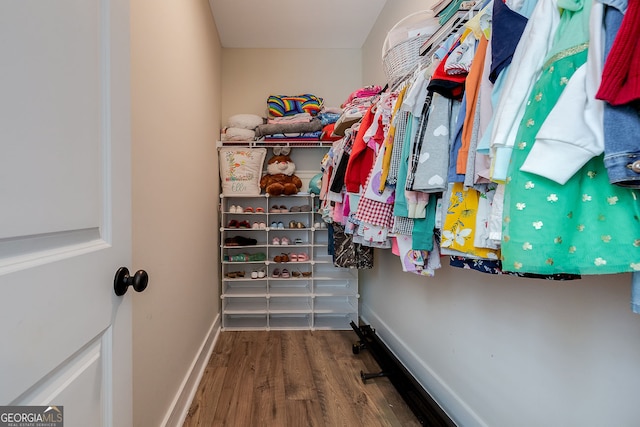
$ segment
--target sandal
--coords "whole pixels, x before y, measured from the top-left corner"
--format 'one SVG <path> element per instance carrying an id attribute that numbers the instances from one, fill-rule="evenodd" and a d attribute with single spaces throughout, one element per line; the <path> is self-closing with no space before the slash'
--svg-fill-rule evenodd
<path id="1" fill-rule="evenodd" d="M 290 276 L 289 271 L 287 269 L 283 269 L 281 275 L 282 278 L 289 278 Z"/>

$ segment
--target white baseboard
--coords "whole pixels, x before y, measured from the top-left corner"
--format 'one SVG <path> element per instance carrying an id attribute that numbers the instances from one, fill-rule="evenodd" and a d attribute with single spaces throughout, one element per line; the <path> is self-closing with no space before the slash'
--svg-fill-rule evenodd
<path id="1" fill-rule="evenodd" d="M 375 330 L 376 334 L 401 362 L 420 384 L 443 409 L 457 425 L 468 427 L 489 427 L 425 362 L 366 304 L 362 304 L 360 317 L 364 323 L 369 325 Z"/>
<path id="2" fill-rule="evenodd" d="M 167 412 L 161 425 L 164 427 L 180 427 L 184 424 L 189 408 L 196 393 L 208 362 L 210 358 L 219 335 L 221 327 L 221 318 L 219 314 L 217 315 L 209 329 L 202 344 L 193 361 L 182 383 Z"/>

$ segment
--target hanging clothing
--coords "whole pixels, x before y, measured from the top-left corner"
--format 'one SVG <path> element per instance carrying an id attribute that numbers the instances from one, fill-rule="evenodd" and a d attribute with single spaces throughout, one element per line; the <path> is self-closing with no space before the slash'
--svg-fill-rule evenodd
<path id="1" fill-rule="evenodd" d="M 613 184 L 631 188 L 640 188 L 640 148 L 636 137 L 640 134 L 640 117 L 637 106 L 632 104 L 614 105 L 605 102 L 604 109 L 604 160 L 610 182 Z M 627 4 L 626 0 L 617 0 L 613 1 L 603 1 L 607 5 L 605 11 L 605 58 L 609 52 L 615 40 L 622 22 Z"/>
<path id="2" fill-rule="evenodd" d="M 611 185 L 608 181 L 601 155 L 593 158 L 563 185 L 553 181 L 519 170 L 535 142 L 535 136 L 574 73 L 587 59 L 591 3 L 560 0 L 558 4 L 564 8 L 553 45 L 544 64 L 540 77 L 535 83 L 517 133 L 518 146 L 514 150 L 505 187 L 502 251 L 504 270 L 540 274 L 568 273 L 573 274 L 608 274 L 640 270 L 640 211 L 637 200 L 638 196 L 634 191 Z"/>
<path id="3" fill-rule="evenodd" d="M 526 26 L 512 59 L 509 72 L 506 78 L 500 99 L 494 113 L 494 121 L 491 138 L 492 164 L 492 180 L 499 183 L 505 180 L 514 144 L 516 143 L 516 136 L 526 105 L 527 99 L 533 85 L 540 75 L 545 57 L 553 41 L 553 35 L 560 19 L 556 0 L 539 0 Z"/>

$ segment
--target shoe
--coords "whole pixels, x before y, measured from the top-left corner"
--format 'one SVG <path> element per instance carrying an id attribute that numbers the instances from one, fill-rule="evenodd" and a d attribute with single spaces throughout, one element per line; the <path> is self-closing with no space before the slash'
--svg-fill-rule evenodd
<path id="1" fill-rule="evenodd" d="M 240 222 L 239 222 L 237 226 L 239 228 L 251 228 L 251 224 L 247 221 L 245 220 Z"/>
<path id="2" fill-rule="evenodd" d="M 290 245 L 290 240 L 286 237 L 282 237 L 280 241 L 280 244 L 283 245 Z"/>
<path id="3" fill-rule="evenodd" d="M 302 242 L 304 241 L 300 238 L 297 238 L 296 237 L 295 242 L 296 245 L 304 243 Z"/>
<path id="4" fill-rule="evenodd" d="M 280 205 L 279 208 L 281 213 L 284 213 L 289 212 L 288 208 L 286 206 L 282 205 Z"/>
<path id="5" fill-rule="evenodd" d="M 280 245 L 281 242 L 279 238 L 278 237 L 274 237 L 272 240 L 271 244 L 274 245 Z"/>
<path id="6" fill-rule="evenodd" d="M 316 222 L 315 224 L 314 222 L 314 228 L 317 229 L 321 228 L 321 224 L 320 222 Z"/>
<path id="7" fill-rule="evenodd" d="M 237 228 L 238 226 L 238 221 L 234 219 L 235 220 L 232 220 L 228 223 L 227 228 Z"/>
<path id="8" fill-rule="evenodd" d="M 278 227 L 278 226 L 277 222 L 272 222 L 270 228 L 275 229 L 279 228 Z"/>
<path id="9" fill-rule="evenodd" d="M 256 213 L 264 213 L 264 209 L 261 207 L 257 207 L 255 210 Z"/>
<path id="10" fill-rule="evenodd" d="M 277 268 L 273 270 L 272 275 L 273 278 L 279 278 L 281 274 L 279 269 Z"/>
<path id="11" fill-rule="evenodd" d="M 225 241 L 225 246 L 238 246 L 240 245 L 236 237 L 232 237 L 230 238 L 226 238 Z"/>
<path id="12" fill-rule="evenodd" d="M 301 212 L 300 206 L 295 206 L 290 209 L 290 212 Z"/>
<path id="13" fill-rule="evenodd" d="M 264 230 L 266 229 L 266 223 L 264 222 L 260 222 L 259 225 L 259 229 Z"/>
<path id="14" fill-rule="evenodd" d="M 257 271 L 258 278 L 264 278 L 266 275 L 266 273 L 264 269 L 261 269 Z"/>
<path id="15" fill-rule="evenodd" d="M 254 211 L 252 207 L 248 207 L 244 208 L 244 213 L 253 213 Z"/>
<path id="16" fill-rule="evenodd" d="M 252 279 L 257 279 L 258 277 L 258 272 L 256 271 L 252 271 L 251 276 Z"/>
<path id="17" fill-rule="evenodd" d="M 234 241 L 240 246 L 254 246 L 257 244 L 257 240 L 252 238 L 250 238 L 243 236 L 237 236 L 233 237 Z"/>
<path id="18" fill-rule="evenodd" d="M 300 212 L 310 212 L 311 210 L 311 206 L 307 204 L 308 205 L 304 205 L 300 206 Z"/>
<path id="19" fill-rule="evenodd" d="M 277 228 L 280 229 L 284 229 L 284 224 L 282 222 L 278 222 L 277 224 Z"/>
<path id="20" fill-rule="evenodd" d="M 297 224 L 296 222 L 292 220 L 292 221 L 289 222 L 289 228 L 296 228 Z"/>
<path id="21" fill-rule="evenodd" d="M 296 226 L 298 229 L 302 229 L 306 228 L 306 225 L 302 224 L 304 223 L 298 222 L 297 222 Z"/>
<path id="22" fill-rule="evenodd" d="M 294 270 L 296 271 L 292 271 L 291 274 L 294 277 L 299 277 L 303 274 L 298 270 Z"/>
<path id="23" fill-rule="evenodd" d="M 279 207 L 276 205 L 275 205 L 271 207 L 269 211 L 271 213 L 279 213 L 281 212 Z"/>
<path id="24" fill-rule="evenodd" d="M 237 213 L 237 206 L 235 205 L 231 205 L 228 212 L 231 213 Z"/>
<path id="25" fill-rule="evenodd" d="M 305 277 L 309 277 L 313 274 L 312 273 L 311 271 L 306 271 L 308 272 L 302 272 L 302 276 Z"/>
<path id="26" fill-rule="evenodd" d="M 287 269 L 283 269 L 281 275 L 282 278 L 289 278 L 290 276 L 289 271 Z"/>
<path id="27" fill-rule="evenodd" d="M 289 259 L 290 257 L 290 261 L 295 262 L 299 261 L 298 260 L 298 258 L 297 254 L 290 254 Z"/>
<path id="28" fill-rule="evenodd" d="M 252 229 L 259 229 L 259 224 L 258 222 L 254 222 L 252 225 Z"/>
<path id="29" fill-rule="evenodd" d="M 280 255 L 278 255 L 274 257 L 274 262 L 279 263 L 283 262 L 282 260 L 282 256 Z"/>
<path id="30" fill-rule="evenodd" d="M 297 261 L 301 262 L 308 261 L 309 261 L 309 257 L 307 253 L 301 253 L 297 255 Z"/>

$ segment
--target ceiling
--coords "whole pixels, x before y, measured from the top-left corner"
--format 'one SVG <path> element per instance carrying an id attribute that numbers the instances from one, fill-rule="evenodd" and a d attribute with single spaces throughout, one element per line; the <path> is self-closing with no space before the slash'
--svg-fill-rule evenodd
<path id="1" fill-rule="evenodd" d="M 358 49 L 362 47 L 371 29 L 387 0 L 209 0 L 222 46 L 228 48 L 325 48 L 329 49 L 348 48 Z"/>

